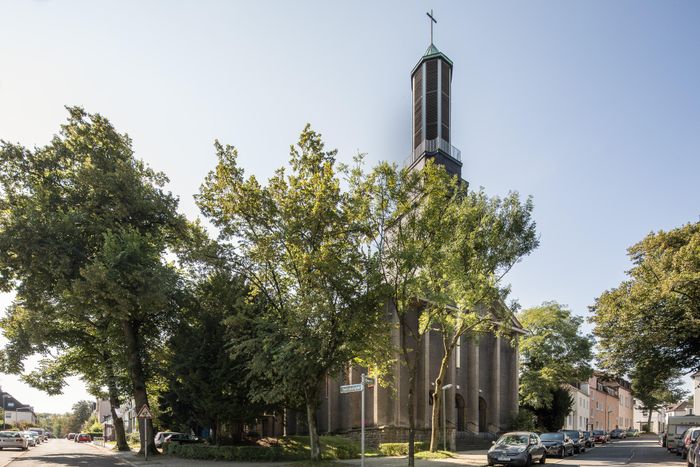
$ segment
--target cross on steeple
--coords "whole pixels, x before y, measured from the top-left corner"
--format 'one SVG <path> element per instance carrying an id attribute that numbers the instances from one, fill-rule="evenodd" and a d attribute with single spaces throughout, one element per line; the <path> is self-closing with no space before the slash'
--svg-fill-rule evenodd
<path id="1" fill-rule="evenodd" d="M 431 9 L 432 10 L 428 13 L 427 11 L 426 14 L 430 19 L 430 24 L 431 40 L 431 44 L 433 44 L 433 26 L 434 22 L 436 24 L 437 22 L 433 15 L 433 10 Z"/>

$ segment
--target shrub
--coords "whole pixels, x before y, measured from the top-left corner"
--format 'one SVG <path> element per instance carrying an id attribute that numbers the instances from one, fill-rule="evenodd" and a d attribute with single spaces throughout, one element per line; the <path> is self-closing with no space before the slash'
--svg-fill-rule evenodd
<path id="1" fill-rule="evenodd" d="M 379 451 L 380 455 L 387 456 L 404 456 L 408 455 L 408 443 L 381 443 L 379 446 Z M 425 451 L 429 449 L 429 443 L 425 442 L 414 442 L 414 446 L 415 452 Z"/>
<path id="2" fill-rule="evenodd" d="M 129 433 L 125 436 L 127 437 L 127 442 L 130 444 L 135 444 L 140 443 L 140 433 L 138 432 L 131 432 L 133 433 Z"/>

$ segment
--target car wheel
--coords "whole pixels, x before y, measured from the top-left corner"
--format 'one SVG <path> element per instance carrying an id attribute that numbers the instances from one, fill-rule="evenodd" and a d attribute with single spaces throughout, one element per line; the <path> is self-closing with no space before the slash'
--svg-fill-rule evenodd
<path id="1" fill-rule="evenodd" d="M 28 447 L 22 447 L 21 450 L 23 451 L 27 451 L 28 449 Z"/>
<path id="2" fill-rule="evenodd" d="M 540 465 L 541 464 L 545 464 L 546 462 L 546 452 L 545 454 L 544 452 L 539 460 Z"/>
<path id="3" fill-rule="evenodd" d="M 565 456 L 565 449 L 563 446 L 559 454 L 559 457 L 563 459 Z"/>
<path id="4" fill-rule="evenodd" d="M 532 464 L 532 459 L 530 455 L 529 454 L 526 460 L 525 467 L 530 467 Z"/>

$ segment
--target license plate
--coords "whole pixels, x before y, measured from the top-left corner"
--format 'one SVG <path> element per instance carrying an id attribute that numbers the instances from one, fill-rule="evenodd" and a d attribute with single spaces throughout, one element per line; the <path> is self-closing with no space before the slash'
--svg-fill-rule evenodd
<path id="1" fill-rule="evenodd" d="M 499 456 L 498 461 L 504 462 L 508 462 L 512 460 L 511 459 L 510 457 L 500 457 Z"/>

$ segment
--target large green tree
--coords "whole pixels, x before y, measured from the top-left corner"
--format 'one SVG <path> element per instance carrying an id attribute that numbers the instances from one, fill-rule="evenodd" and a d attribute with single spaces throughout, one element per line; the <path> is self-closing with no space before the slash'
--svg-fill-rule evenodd
<path id="1" fill-rule="evenodd" d="M 42 333 L 16 332 L 5 347 L 3 362 L 8 371 L 23 372 L 22 361 L 32 352 L 47 356 L 62 354 L 60 363 L 70 365 L 74 354 L 112 364 L 115 376 L 122 370 L 128 375 L 130 392 L 138 407 L 148 404 L 147 383 L 158 347 L 163 343 L 162 332 L 177 315 L 178 273 L 164 257 L 178 240 L 187 223 L 176 211 L 177 199 L 163 190 L 166 178 L 150 169 L 134 157 L 130 137 L 117 132 L 107 119 L 97 114 L 88 114 L 80 108 L 71 107 L 67 122 L 48 145 L 31 150 L 4 141 L 0 147 L 0 288 L 17 291 L 15 305 L 3 321 L 3 329 L 16 331 L 22 327 L 21 313 L 31 313 L 47 328 Z M 108 387 L 112 398 L 113 381 L 106 368 L 102 385 Z M 110 354 L 102 357 L 93 348 L 101 344 L 108 347 Z M 86 375 L 85 367 L 81 365 L 72 369 Z M 76 334 L 87 332 L 89 337 L 76 337 L 71 330 Z M 61 343 L 60 335 L 63 331 L 69 333 Z"/>
<path id="2" fill-rule="evenodd" d="M 628 249 L 628 254 L 632 262 L 632 268 L 627 272 L 628 278 L 615 288 L 602 293 L 591 308 L 594 331 L 600 346 L 599 358 L 602 366 L 620 374 L 632 373 L 638 367 L 644 367 L 649 360 L 660 366 L 669 365 L 690 370 L 700 369 L 700 221 L 667 231 L 651 233 L 638 243 Z"/>
<path id="3" fill-rule="evenodd" d="M 588 379 L 592 373 L 591 365 L 593 340 L 591 336 L 581 334 L 582 317 L 574 315 L 568 308 L 555 302 L 546 302 L 542 305 L 521 311 L 517 316 L 527 333 L 520 341 L 521 368 L 520 387 L 520 405 L 536 414 L 539 427 L 555 431 L 561 428 L 565 418 L 571 408 L 572 400 L 563 386 Z"/>
<path id="4" fill-rule="evenodd" d="M 538 242 L 531 216 L 532 201 L 521 202 L 517 194 L 511 194 L 505 199 L 488 197 L 483 191 L 468 192 L 467 185 L 440 166 L 429 161 L 421 170 L 412 170 L 389 164 L 380 164 L 367 178 L 367 192 L 371 194 L 370 208 L 375 244 L 380 257 L 380 269 L 383 279 L 388 286 L 390 306 L 396 313 L 401 335 L 401 354 L 408 371 L 409 429 L 409 465 L 413 460 L 412 440 L 415 429 L 413 413 L 414 397 L 419 355 L 425 333 L 432 329 L 439 330 L 443 341 L 443 358 L 434 384 L 436 388 L 442 387 L 452 353 L 463 335 L 493 329 L 499 320 L 508 318 L 492 311 L 502 310 L 501 302 L 507 291 L 499 282 L 518 260 L 535 248 Z M 442 391 L 435 390 L 433 402 L 431 448 L 437 450 Z"/>
<path id="5" fill-rule="evenodd" d="M 230 275 L 225 271 L 215 270 L 194 283 L 191 298 L 186 307 L 186 318 L 168 342 L 168 358 L 162 372 L 166 386 L 160 397 L 161 414 L 160 419 L 169 429 L 184 430 L 201 427 L 210 427 L 212 431 L 212 441 L 218 443 L 231 440 L 240 441 L 243 424 L 252 421 L 267 409 L 262 403 L 251 400 L 249 390 L 250 382 L 246 374 L 246 366 L 249 356 L 242 353 L 232 356 L 229 349 L 231 336 L 228 327 L 232 320 L 240 321 L 257 315 L 259 308 L 255 301 L 248 301 L 248 290 L 242 278 Z"/>
<path id="6" fill-rule="evenodd" d="M 321 136 L 306 126 L 297 145 L 292 147 L 288 168 L 280 168 L 264 186 L 253 176 L 245 178 L 234 148 L 217 144 L 218 165 L 207 177 L 197 198 L 200 208 L 219 230 L 221 243 L 229 247 L 228 262 L 231 270 L 241 274 L 250 284 L 252 296 L 265 302 L 265 310 L 249 325 L 255 332 L 231 343 L 233 350 L 254 347 L 257 351 L 247 370 L 258 378 L 267 378 L 276 384 L 253 387 L 254 394 L 269 403 L 287 402 L 295 398 L 302 401 L 306 411 L 313 461 L 321 458 L 316 418 L 322 384 L 327 375 L 339 372 L 343 366 L 364 354 L 376 336 L 385 332 L 374 265 L 374 256 L 368 247 L 364 202 L 361 191 L 354 189 L 356 172 L 337 166 L 334 151 L 325 151 Z M 343 178 L 349 183 L 350 189 L 343 190 Z"/>

